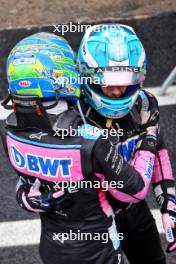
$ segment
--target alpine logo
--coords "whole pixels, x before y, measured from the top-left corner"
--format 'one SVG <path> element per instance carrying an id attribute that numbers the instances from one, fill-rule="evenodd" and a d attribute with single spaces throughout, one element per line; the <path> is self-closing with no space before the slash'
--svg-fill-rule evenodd
<path id="1" fill-rule="evenodd" d="M 19 82 L 19 86 L 24 87 L 29 87 L 31 84 L 31 82 L 27 80 L 24 80 Z"/>

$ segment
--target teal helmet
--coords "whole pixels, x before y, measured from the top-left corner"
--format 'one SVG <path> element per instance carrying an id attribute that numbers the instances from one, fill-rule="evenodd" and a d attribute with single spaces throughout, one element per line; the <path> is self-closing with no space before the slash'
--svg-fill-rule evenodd
<path id="1" fill-rule="evenodd" d="M 146 71 L 146 56 L 145 51 L 141 42 L 132 28 L 128 26 L 119 24 L 102 24 L 100 25 L 96 25 L 88 28 L 83 38 L 79 48 L 77 60 L 80 72 L 83 77 L 88 77 L 83 79 L 83 88 L 87 102 L 100 114 L 108 118 L 120 118 L 129 113 L 133 106 L 138 95 L 141 84 L 145 79 Z M 111 98 L 102 93 L 101 85 L 110 86 L 127 86 L 126 92 L 119 98 Z"/>

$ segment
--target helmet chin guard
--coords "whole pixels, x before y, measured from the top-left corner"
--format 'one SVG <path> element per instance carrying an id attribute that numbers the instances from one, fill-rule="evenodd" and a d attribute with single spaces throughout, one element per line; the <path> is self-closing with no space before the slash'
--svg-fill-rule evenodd
<path id="1" fill-rule="evenodd" d="M 115 99 L 117 98 L 112 99 L 112 98 L 99 93 L 93 89 L 92 89 L 90 85 L 85 84 L 85 88 L 84 89 L 86 101 L 101 115 L 107 118 L 116 119 L 121 118 L 128 114 L 132 108 L 138 96 L 140 90 L 139 89 L 139 85 L 134 86 L 129 88 L 129 89 L 133 90 L 133 94 L 131 90 L 130 95 L 129 97 L 128 92 L 128 91 L 124 94 L 127 94 L 121 98 Z"/>

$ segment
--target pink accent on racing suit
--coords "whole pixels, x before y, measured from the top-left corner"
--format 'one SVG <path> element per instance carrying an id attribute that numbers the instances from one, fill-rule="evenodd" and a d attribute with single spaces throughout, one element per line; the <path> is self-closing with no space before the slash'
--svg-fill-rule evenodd
<path id="1" fill-rule="evenodd" d="M 21 173 L 31 176 L 36 177 L 36 174 L 39 179 L 42 179 L 48 181 L 60 182 L 61 181 L 79 181 L 83 180 L 83 176 L 81 168 L 81 161 L 80 150 L 78 149 L 67 149 L 65 150 L 44 148 L 44 147 L 30 145 L 22 142 L 17 141 L 8 136 L 7 137 L 7 144 L 9 157 L 12 164 L 15 168 L 15 169 Z M 41 155 L 40 156 L 43 160 L 48 157 L 52 160 L 62 159 L 63 157 L 72 159 L 72 163 L 74 163 L 74 166 L 70 165 L 70 174 L 69 176 L 65 176 L 63 177 L 59 165 L 58 168 L 55 177 L 51 176 L 48 172 L 48 175 L 44 174 L 42 170 L 36 173 L 35 171 L 31 171 L 29 168 L 28 163 L 28 158 L 27 160 L 28 155 L 35 155 L 37 158 L 39 153 Z M 19 166 L 16 161 L 15 163 L 13 150 L 14 146 L 18 153 L 20 153 L 24 160 L 24 166 Z M 37 165 L 40 169 L 39 163 L 38 162 Z"/>
<path id="2" fill-rule="evenodd" d="M 152 180 L 153 183 L 157 183 L 163 180 L 174 180 L 173 176 L 172 171 L 171 165 L 169 157 L 168 152 L 166 149 L 162 149 L 158 151 L 156 156 L 155 159 L 153 171 Z"/>
<path id="3" fill-rule="evenodd" d="M 143 180 L 145 184 L 144 188 L 139 192 L 132 196 L 109 186 L 109 191 L 115 198 L 120 200 L 124 202 L 130 203 L 134 203 L 138 202 L 146 197 L 150 183 L 152 175 L 154 161 L 155 155 L 152 153 L 148 151 L 145 151 L 141 150 L 136 152 L 134 157 L 131 163 L 131 166 L 139 173 Z M 96 173 L 96 176 L 102 181 L 106 180 L 105 179 L 105 176 L 99 173 Z"/>

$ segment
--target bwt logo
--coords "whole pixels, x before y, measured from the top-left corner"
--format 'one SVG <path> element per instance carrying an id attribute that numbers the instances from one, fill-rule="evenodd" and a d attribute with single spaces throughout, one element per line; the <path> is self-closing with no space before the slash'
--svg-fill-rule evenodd
<path id="1" fill-rule="evenodd" d="M 38 174 L 42 173 L 41 174 L 48 177 L 57 177 L 58 175 L 59 170 L 61 174 L 61 177 L 71 177 L 71 174 L 70 169 L 72 166 L 72 159 L 70 158 L 57 158 L 45 157 L 34 154 L 29 153 L 25 153 L 25 158 L 24 155 L 12 144 L 11 143 L 10 150 L 11 152 L 14 165 L 17 169 L 23 170 L 27 169 L 28 173 L 32 172 Z"/>

